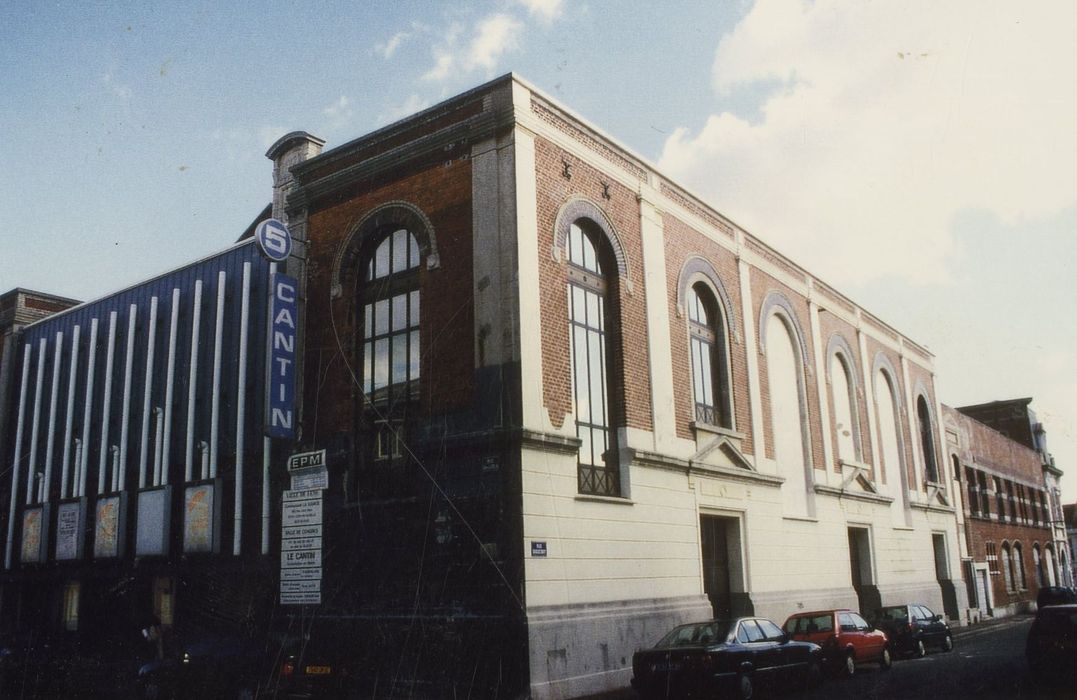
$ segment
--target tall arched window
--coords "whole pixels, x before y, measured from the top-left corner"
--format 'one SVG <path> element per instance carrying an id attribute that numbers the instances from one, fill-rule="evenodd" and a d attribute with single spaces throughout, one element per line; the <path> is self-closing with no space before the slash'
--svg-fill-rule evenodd
<path id="1" fill-rule="evenodd" d="M 698 282 L 687 291 L 685 300 L 689 322 L 690 349 L 692 370 L 695 421 L 710 425 L 731 428 L 732 422 L 728 409 L 728 389 L 725 379 L 725 335 L 718 304 L 711 290 L 702 282 Z"/>
<path id="2" fill-rule="evenodd" d="M 765 340 L 767 373 L 770 397 L 771 421 L 775 458 L 780 474 L 785 480 L 781 487 L 786 514 L 808 515 L 808 454 L 805 430 L 807 420 L 801 395 L 802 375 L 797 341 L 786 320 L 778 313 L 774 313 L 767 319 Z"/>
<path id="3" fill-rule="evenodd" d="M 391 461 L 400 457 L 403 421 L 408 405 L 418 397 L 420 366 L 420 303 L 419 282 L 420 250 L 415 236 L 405 228 L 388 227 L 372 238 L 366 249 L 357 295 L 360 325 L 362 336 L 360 357 L 362 384 L 366 399 L 363 408 L 363 432 L 368 434 L 372 461 Z"/>
<path id="4" fill-rule="evenodd" d="M 1042 560 L 1040 552 L 1040 548 L 1038 544 L 1034 544 L 1032 552 L 1033 560 L 1034 576 L 1037 587 L 1043 587 L 1045 584 L 1045 579 Z"/>
<path id="5" fill-rule="evenodd" d="M 899 411 L 896 392 L 889 373 L 880 369 L 876 372 L 875 389 L 883 466 L 887 479 L 888 490 L 895 498 L 893 506 L 893 521 L 904 522 L 907 495 L 898 421 Z"/>
<path id="6" fill-rule="evenodd" d="M 917 411 L 921 450 L 923 456 L 925 469 L 925 480 L 936 484 L 939 480 L 939 476 L 935 450 L 935 442 L 933 436 L 932 424 L 930 411 L 924 396 L 920 395 L 917 400 Z"/>
<path id="7" fill-rule="evenodd" d="M 1023 561 L 1022 548 L 1020 542 L 1015 542 L 1013 546 L 1012 561 L 1014 569 L 1014 579 L 1015 589 L 1024 590 L 1027 588 Z"/>
<path id="8" fill-rule="evenodd" d="M 571 351 L 571 375 L 577 437 L 582 441 L 579 453 L 578 488 L 580 493 L 613 496 L 621 495 L 620 476 L 616 440 L 616 416 L 618 409 L 612 382 L 615 350 L 610 321 L 615 318 L 617 277 L 609 248 L 601 231 L 585 218 L 571 223 L 567 237 L 568 281 L 568 303 Z"/>
<path id="9" fill-rule="evenodd" d="M 855 401 L 852 389 L 853 384 L 850 380 L 851 374 L 847 358 L 841 352 L 836 352 L 831 356 L 830 369 L 831 385 L 833 400 L 833 418 L 839 459 L 846 462 L 859 461 L 859 454 L 856 448 L 855 419 Z"/>
<path id="10" fill-rule="evenodd" d="M 1008 543 L 1003 543 L 1001 550 L 1001 566 L 1004 577 L 1005 587 L 1007 591 L 1013 591 L 1014 587 L 1013 572 L 1011 558 L 1010 548 Z"/>

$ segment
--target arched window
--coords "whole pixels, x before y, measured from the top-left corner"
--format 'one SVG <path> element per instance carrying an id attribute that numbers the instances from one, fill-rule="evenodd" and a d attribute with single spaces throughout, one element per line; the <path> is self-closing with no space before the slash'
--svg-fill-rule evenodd
<path id="1" fill-rule="evenodd" d="M 717 301 L 708 286 L 702 282 L 698 282 L 687 290 L 685 302 L 687 309 L 689 331 L 695 415 L 696 422 L 732 429 L 732 421 L 729 408 L 729 396 L 725 370 L 725 332 Z"/>
<path id="2" fill-rule="evenodd" d="M 1011 558 L 1010 548 L 1008 543 L 1003 543 L 1001 550 L 1001 567 L 1004 575 L 1005 587 L 1007 591 L 1013 591 L 1014 587 L 1013 572 Z"/>
<path id="3" fill-rule="evenodd" d="M 840 351 L 831 355 L 830 372 L 833 401 L 833 418 L 839 459 L 846 462 L 859 461 L 859 454 L 856 443 L 855 418 L 855 400 L 853 390 L 854 383 L 850 381 L 851 373 L 847 358 Z"/>
<path id="4" fill-rule="evenodd" d="M 361 331 L 360 358 L 362 385 L 365 399 L 362 403 L 361 432 L 370 451 L 364 456 L 371 462 L 392 463 L 402 457 L 401 447 L 408 407 L 418 397 L 420 373 L 420 300 L 419 283 L 420 249 L 415 236 L 407 228 L 388 226 L 376 233 L 364 247 L 357 293 L 358 324 Z"/>
<path id="5" fill-rule="evenodd" d="M 581 441 L 578 465 L 578 491 L 585 494 L 616 496 L 621 492 L 616 433 L 618 406 L 613 382 L 616 350 L 611 321 L 616 318 L 616 269 L 609 246 L 602 231 L 588 219 L 578 219 L 570 225 L 566 242 L 568 265 L 568 313 L 570 328 L 572 389 L 577 436 Z"/>
<path id="6" fill-rule="evenodd" d="M 1033 556 L 1033 564 L 1035 581 L 1038 588 L 1045 586 L 1045 579 L 1042 558 L 1040 552 L 1040 548 L 1038 544 L 1034 544 L 1032 552 Z"/>
<path id="7" fill-rule="evenodd" d="M 890 373 L 880 368 L 875 372 L 875 390 L 882 457 L 882 466 L 887 479 L 888 490 L 895 498 L 892 512 L 894 522 L 904 523 L 907 494 L 906 478 L 902 456 L 898 417 L 900 413 L 897 398 L 898 394 L 892 381 Z"/>
<path id="8" fill-rule="evenodd" d="M 976 475 L 971 468 L 965 468 L 965 474 L 967 489 L 969 511 L 971 515 L 980 515 L 980 500 L 978 492 L 978 487 Z"/>
<path id="9" fill-rule="evenodd" d="M 1018 542 L 1013 544 L 1012 561 L 1014 569 L 1014 581 L 1015 589 L 1023 590 L 1027 589 L 1023 560 L 1021 544 Z"/>
<path id="10" fill-rule="evenodd" d="M 921 450 L 923 456 L 925 469 L 925 480 L 934 484 L 939 481 L 939 477 L 930 411 L 924 396 L 920 395 L 917 400 L 917 411 Z"/>
<path id="11" fill-rule="evenodd" d="M 782 314 L 775 312 L 767 320 L 765 331 L 766 359 L 774 453 L 779 473 L 785 480 L 781 487 L 785 512 L 794 515 L 808 515 L 809 464 L 807 442 L 805 432 L 807 420 L 802 392 L 802 367 L 797 339 L 790 323 Z"/>

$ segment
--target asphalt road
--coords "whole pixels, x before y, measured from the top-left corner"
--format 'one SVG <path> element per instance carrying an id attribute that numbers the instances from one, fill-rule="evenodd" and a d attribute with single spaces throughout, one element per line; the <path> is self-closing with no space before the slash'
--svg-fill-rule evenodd
<path id="1" fill-rule="evenodd" d="M 921 659 L 897 657 L 890 671 L 884 671 L 873 665 L 861 666 L 854 677 L 847 679 L 829 679 L 821 686 L 809 692 L 795 691 L 778 695 L 784 700 L 841 700 L 970 699 L 983 700 L 1004 699 L 1039 700 L 1077 698 L 1077 687 L 1043 688 L 1030 679 L 1024 656 L 1025 640 L 1032 620 L 1032 616 L 1019 616 L 985 624 L 978 627 L 956 630 L 954 651 L 947 653 L 931 648 L 928 655 Z M 592 700 L 639 700 L 630 689 L 593 697 Z"/>

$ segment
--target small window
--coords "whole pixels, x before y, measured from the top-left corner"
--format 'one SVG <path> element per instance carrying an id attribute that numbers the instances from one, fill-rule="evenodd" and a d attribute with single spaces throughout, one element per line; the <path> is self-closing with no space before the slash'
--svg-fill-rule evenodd
<path id="1" fill-rule="evenodd" d="M 857 626 L 858 630 L 867 630 L 871 629 L 871 625 L 862 617 L 855 613 L 850 613 L 850 617 L 852 618 L 854 624 Z"/>
<path id="2" fill-rule="evenodd" d="M 936 484 L 939 480 L 939 476 L 934 444 L 935 446 L 930 410 L 924 396 L 920 395 L 917 401 L 917 412 L 919 424 L 920 439 L 925 468 L 925 480 Z"/>
<path id="3" fill-rule="evenodd" d="M 978 490 L 978 486 L 975 473 L 972 469 L 966 467 L 965 474 L 968 498 L 969 511 L 971 515 L 979 516 L 981 512 L 980 507 L 980 500 Z"/>
<path id="4" fill-rule="evenodd" d="M 78 630 L 79 616 L 80 592 L 80 582 L 68 582 L 64 588 L 63 609 L 63 622 L 65 630 L 73 632 Z"/>

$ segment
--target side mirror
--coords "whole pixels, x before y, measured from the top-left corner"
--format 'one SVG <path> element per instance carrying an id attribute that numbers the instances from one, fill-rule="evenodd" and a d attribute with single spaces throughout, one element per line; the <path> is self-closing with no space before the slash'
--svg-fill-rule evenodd
<path id="1" fill-rule="evenodd" d="M 934 622 L 939 622 L 943 619 L 941 614 L 935 614 L 932 618 L 933 623 Z"/>

